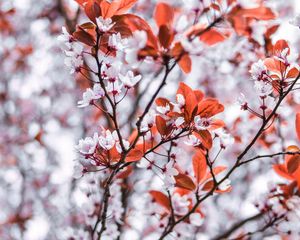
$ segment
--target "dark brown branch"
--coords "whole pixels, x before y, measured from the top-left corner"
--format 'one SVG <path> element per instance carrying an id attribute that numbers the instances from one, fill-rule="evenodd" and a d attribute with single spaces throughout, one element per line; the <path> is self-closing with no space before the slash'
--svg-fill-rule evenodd
<path id="1" fill-rule="evenodd" d="M 238 222 L 231 226 L 228 230 L 221 234 L 213 238 L 212 240 L 221 240 L 228 239 L 228 237 L 237 230 L 244 226 L 247 223 L 251 221 L 257 220 L 257 219 L 261 218 L 264 214 L 265 213 L 261 212 L 255 215 Z"/>
<path id="2" fill-rule="evenodd" d="M 165 230 L 159 239 L 160 240 L 164 239 L 167 235 L 171 233 L 176 225 L 188 218 L 193 212 L 195 212 L 199 205 L 204 201 L 210 196 L 213 195 L 214 191 L 218 188 L 218 186 L 231 176 L 234 171 L 240 166 L 240 163 L 243 158 L 248 152 L 256 142 L 263 132 L 265 128 L 275 115 L 278 109 L 282 102 L 285 98 L 291 91 L 299 78 L 300 78 L 300 73 L 295 79 L 288 89 L 280 96 L 278 101 L 272 112 L 270 114 L 262 124 L 257 133 L 253 138 L 251 142 L 249 143 L 241 154 L 239 154 L 234 165 L 221 180 L 215 185 L 212 188 L 208 193 L 198 200 L 192 209 L 184 216 L 179 219 L 171 226 L 165 229 Z"/>

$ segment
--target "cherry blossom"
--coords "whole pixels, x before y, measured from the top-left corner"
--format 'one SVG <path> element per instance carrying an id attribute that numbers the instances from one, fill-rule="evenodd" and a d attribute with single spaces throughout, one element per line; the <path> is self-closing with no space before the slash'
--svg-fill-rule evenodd
<path id="1" fill-rule="evenodd" d="M 263 77 L 266 72 L 267 69 L 262 60 L 257 61 L 259 62 L 254 63 L 251 65 L 251 69 L 250 71 L 251 75 L 254 80 L 262 80 Z"/>
<path id="2" fill-rule="evenodd" d="M 201 118 L 200 116 L 196 116 L 194 119 L 195 127 L 199 130 L 207 130 L 205 129 L 209 128 L 210 124 L 211 124 L 211 120 L 206 118 Z"/>
<path id="3" fill-rule="evenodd" d="M 105 19 L 101 16 L 97 18 L 96 19 L 97 26 L 101 32 L 106 32 L 110 30 L 114 25 L 114 23 L 113 23 L 111 18 L 107 18 Z"/>
<path id="4" fill-rule="evenodd" d="M 94 133 L 93 137 L 87 137 L 84 139 L 79 140 L 79 144 L 76 147 L 77 150 L 84 155 L 90 155 L 94 153 L 97 145 L 98 143 L 98 134 L 96 133 Z"/>
<path id="5" fill-rule="evenodd" d="M 136 77 L 132 71 L 129 71 L 125 74 L 127 75 L 118 74 L 119 78 L 124 85 L 124 87 L 128 88 L 129 89 L 135 86 L 141 79 L 142 78 L 141 75 L 136 75 Z"/>
<path id="6" fill-rule="evenodd" d="M 114 146 L 116 141 L 115 134 L 110 131 L 111 130 L 106 130 L 104 134 L 105 135 L 100 135 L 98 140 L 99 144 L 103 149 L 108 150 L 112 149 Z"/>
<path id="7" fill-rule="evenodd" d="M 176 183 L 175 182 L 174 176 L 178 175 L 179 172 L 178 171 L 174 166 L 174 162 L 173 161 L 169 161 L 165 166 L 163 170 L 164 176 L 165 176 L 164 179 L 164 183 L 167 188 L 170 186 L 172 186 Z"/>

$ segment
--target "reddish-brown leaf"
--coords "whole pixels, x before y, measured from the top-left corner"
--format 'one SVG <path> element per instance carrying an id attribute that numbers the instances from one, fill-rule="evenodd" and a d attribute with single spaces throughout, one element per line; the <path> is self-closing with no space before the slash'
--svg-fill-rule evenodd
<path id="1" fill-rule="evenodd" d="M 270 8 L 262 6 L 260 6 L 260 7 L 244 9 L 242 9 L 237 13 L 241 16 L 248 18 L 253 18 L 259 20 L 268 20 L 275 19 L 276 15 L 275 14 Z"/>
<path id="2" fill-rule="evenodd" d="M 202 101 L 198 104 L 198 111 L 197 115 L 199 115 L 202 117 L 208 118 L 213 116 L 219 113 L 224 111 L 224 106 L 218 102 L 218 100 L 210 98 L 208 98 Z"/>
<path id="3" fill-rule="evenodd" d="M 95 19 L 101 15 L 101 11 L 100 7 L 98 3 L 98 1 L 94 0 L 88 0 L 87 2 L 82 5 L 84 5 L 84 9 L 86 14 L 89 18 L 91 21 L 96 22 L 96 20 Z"/>
<path id="4" fill-rule="evenodd" d="M 156 105 L 159 106 L 163 106 L 164 107 L 168 105 L 171 106 L 170 101 L 168 99 L 164 98 L 157 98 L 155 101 Z"/>
<path id="5" fill-rule="evenodd" d="M 192 62 L 190 56 L 188 54 L 184 54 L 180 59 L 178 63 L 179 65 L 179 66 L 184 73 L 186 73 L 186 74 L 191 72 Z"/>
<path id="6" fill-rule="evenodd" d="M 122 14 L 124 15 L 114 16 L 112 20 L 116 22 L 116 25 L 121 25 L 125 24 L 130 31 L 133 32 L 137 30 L 142 30 L 146 32 L 147 34 L 148 39 L 147 44 L 148 47 L 152 47 L 155 52 L 158 48 L 158 42 L 156 37 L 153 33 L 151 28 L 147 22 L 145 20 L 138 16 L 131 14 Z"/>
<path id="7" fill-rule="evenodd" d="M 275 43 L 273 51 L 274 51 L 274 54 L 282 52 L 284 49 L 288 49 L 288 54 L 290 53 L 290 49 L 288 44 L 286 40 L 280 39 L 282 40 L 279 40 Z"/>
<path id="8" fill-rule="evenodd" d="M 202 100 L 204 97 L 204 93 L 202 91 L 198 90 L 194 90 L 194 93 L 196 97 L 197 101 L 198 102 L 202 101 Z"/>
<path id="9" fill-rule="evenodd" d="M 95 40 L 93 36 L 82 28 L 80 26 L 79 29 L 74 32 L 73 35 L 77 40 L 89 46 L 94 46 L 95 44 Z"/>
<path id="10" fill-rule="evenodd" d="M 216 120 L 213 120 L 210 124 L 209 130 L 216 130 L 216 129 L 224 127 L 225 125 L 224 121 L 223 121 L 219 119 L 214 119 Z"/>
<path id="11" fill-rule="evenodd" d="M 193 168 L 197 183 L 199 184 L 204 178 L 206 176 L 207 168 L 207 164 L 205 156 L 203 152 L 199 150 L 198 150 L 194 156 L 193 157 Z"/>
<path id="12" fill-rule="evenodd" d="M 202 130 L 198 131 L 195 131 L 194 134 L 201 142 L 206 149 L 210 149 L 212 146 L 212 138 L 210 132 L 207 130 Z"/>
<path id="13" fill-rule="evenodd" d="M 191 93 L 188 94 L 185 98 L 185 109 L 188 115 L 188 120 L 192 120 L 194 116 L 192 115 L 195 115 L 197 113 L 197 109 L 196 109 L 198 105 L 197 99 L 194 92 L 192 90 Z"/>
<path id="14" fill-rule="evenodd" d="M 167 135 L 168 131 L 166 123 L 166 120 L 160 116 L 156 116 L 156 124 L 158 132 L 162 135 L 162 136 Z"/>
<path id="15" fill-rule="evenodd" d="M 221 33 L 215 29 L 214 30 L 213 28 L 208 31 L 207 31 L 202 34 L 201 33 L 200 39 L 201 41 L 210 46 L 213 45 L 218 44 L 216 43 L 223 42 L 226 38 L 226 36 L 225 36 Z"/>
<path id="16" fill-rule="evenodd" d="M 120 0 L 119 3 L 119 5 L 117 11 L 116 10 L 115 15 L 118 15 L 123 14 L 133 6 L 137 1 L 138 0 Z"/>
<path id="17" fill-rule="evenodd" d="M 203 187 L 202 190 L 205 191 L 210 191 L 214 186 L 214 182 L 215 181 L 211 180 L 207 182 L 206 182 Z"/>
<path id="18" fill-rule="evenodd" d="M 193 90 L 186 84 L 182 82 L 180 82 L 179 85 L 178 89 L 176 94 L 181 94 L 186 99 L 187 96 L 191 94 L 193 94 Z"/>
<path id="19" fill-rule="evenodd" d="M 299 155 L 295 155 L 291 157 L 287 163 L 287 169 L 289 174 L 292 174 L 298 170 L 300 163 L 300 157 Z"/>
<path id="20" fill-rule="evenodd" d="M 168 212 L 171 208 L 170 207 L 170 202 L 168 197 L 164 194 L 159 191 L 152 190 L 148 193 L 150 193 L 154 200 L 156 202 L 162 206 L 166 208 L 167 211 L 168 209 Z"/>
<path id="21" fill-rule="evenodd" d="M 170 27 L 172 27 L 171 26 L 173 22 L 174 15 L 174 11 L 172 7 L 166 3 L 163 3 L 161 2 L 157 4 L 154 13 L 154 18 L 158 27 L 163 26 L 161 25 L 166 25 Z"/>
<path id="22" fill-rule="evenodd" d="M 193 191 L 196 187 L 192 179 L 187 175 L 179 173 L 178 175 L 174 177 L 176 182 L 176 186 L 182 188 Z"/>
<path id="23" fill-rule="evenodd" d="M 281 72 L 281 66 L 280 61 L 279 61 L 276 59 L 270 58 L 266 58 L 264 61 L 264 63 L 268 70 L 279 73 Z"/>
<path id="24" fill-rule="evenodd" d="M 276 173 L 282 177 L 287 179 L 289 180 L 293 180 L 293 177 L 289 175 L 289 174 L 286 169 L 284 164 L 276 164 L 272 166 L 274 167 L 273 168 Z"/>
<path id="25" fill-rule="evenodd" d="M 166 25 L 162 25 L 159 27 L 159 31 L 158 36 L 161 46 L 165 48 L 166 49 L 168 49 L 171 44 L 173 40 L 174 36 L 172 32 L 172 30 L 170 30 L 170 28 Z"/>
<path id="26" fill-rule="evenodd" d="M 128 162 L 133 162 L 141 160 L 141 159 L 143 156 L 143 152 L 137 149 L 132 149 L 128 154 L 125 161 Z"/>

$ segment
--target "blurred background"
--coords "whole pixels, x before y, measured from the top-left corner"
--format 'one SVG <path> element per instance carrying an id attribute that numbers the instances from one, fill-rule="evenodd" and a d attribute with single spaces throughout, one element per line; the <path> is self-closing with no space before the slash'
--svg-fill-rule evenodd
<path id="1" fill-rule="evenodd" d="M 79 139 L 87 135 L 90 131 L 90 126 L 102 120 L 93 111 L 81 111 L 76 106 L 84 89 L 89 86 L 83 77 L 71 75 L 64 64 L 64 57 L 57 40 L 63 26 L 67 26 L 70 31 L 74 30 L 77 22 L 83 22 L 84 17 L 78 9 L 78 5 L 72 0 L 0 0 L 0 137 L 0 239 L 63 239 L 68 226 L 73 226 L 80 223 L 77 215 L 84 200 L 72 176 L 73 172 L 73 163 L 77 156 L 74 146 Z M 218 97 L 229 108 L 228 119 L 234 120 L 239 110 L 233 103 L 239 92 L 233 93 L 234 88 L 239 83 L 243 92 L 250 92 L 248 84 L 240 84 L 246 81 L 248 70 L 248 63 L 241 64 L 233 74 L 228 62 L 229 54 L 223 53 L 224 47 L 230 46 L 231 42 L 222 44 L 208 53 L 208 56 L 214 55 L 218 62 L 223 62 L 215 73 L 217 83 L 212 87 L 207 84 L 207 78 L 202 71 L 215 71 L 213 66 L 208 67 L 206 62 L 197 61 L 195 69 L 186 79 L 193 87 L 200 87 L 210 95 Z M 282 24 L 274 39 L 284 38 L 289 40 L 295 52 L 299 52 L 299 29 L 289 24 L 290 20 L 300 12 L 300 5 L 298 0 L 271 0 L 264 3 L 278 10 L 280 16 L 276 21 Z M 156 0 L 140 0 L 135 7 L 144 18 L 150 19 Z M 271 175 L 266 175 L 251 184 L 251 191 L 258 192 L 264 192 L 266 185 L 264 180 Z M 244 203 L 245 215 L 250 208 L 250 202 L 254 199 L 250 198 Z M 264 30 L 262 25 L 253 26 L 253 31 L 259 33 Z M 238 53 L 243 47 L 243 43 L 234 50 Z M 168 1 L 173 4 L 183 4 L 182 1 Z M 233 199 L 227 199 L 233 205 L 237 202 Z M 247 5 L 249 1 L 244 0 L 239 3 Z M 176 88 L 178 79 L 170 87 Z M 167 95 L 171 91 L 167 89 L 162 93 Z M 245 200 L 249 198 L 244 194 Z M 256 171 L 254 167 L 251 171 Z"/>

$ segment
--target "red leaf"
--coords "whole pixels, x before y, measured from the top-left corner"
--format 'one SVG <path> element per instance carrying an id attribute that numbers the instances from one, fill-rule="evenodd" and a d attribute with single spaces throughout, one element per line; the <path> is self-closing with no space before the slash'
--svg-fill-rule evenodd
<path id="1" fill-rule="evenodd" d="M 176 177 L 175 175 L 174 177 L 176 181 L 176 186 L 182 188 L 193 191 L 196 187 L 192 179 L 187 175 L 179 173 Z"/>
<path id="2" fill-rule="evenodd" d="M 198 111 L 197 115 L 199 115 L 202 117 L 208 118 L 213 116 L 219 113 L 224 111 L 224 106 L 218 102 L 218 100 L 210 98 L 209 98 L 202 101 L 198 104 Z"/>
<path id="3" fill-rule="evenodd" d="M 198 150 L 194 156 L 193 157 L 193 167 L 194 173 L 196 177 L 196 180 L 198 184 L 203 180 L 206 175 L 207 169 L 207 164 L 205 156 L 203 152 L 199 150 Z"/>
<path id="4" fill-rule="evenodd" d="M 165 98 L 157 98 L 155 101 L 156 105 L 159 106 L 164 106 L 162 107 L 168 106 L 166 105 L 173 106 L 171 105 L 169 100 Z"/>
<path id="5" fill-rule="evenodd" d="M 96 20 L 95 19 L 101 15 L 101 10 L 99 4 L 94 0 L 89 0 L 85 3 L 84 4 L 84 9 L 86 14 L 89 18 L 91 21 L 96 22 Z"/>
<path id="6" fill-rule="evenodd" d="M 130 166 L 126 167 L 126 169 L 117 174 L 117 175 L 116 177 L 120 179 L 122 179 L 126 178 L 131 174 L 133 170 L 133 166 Z"/>
<path id="7" fill-rule="evenodd" d="M 150 193 L 154 200 L 156 202 L 167 209 L 168 210 L 170 210 L 170 202 L 168 197 L 164 194 L 158 191 L 152 190 L 148 193 Z"/>
<path id="8" fill-rule="evenodd" d="M 115 15 L 118 15 L 123 14 L 133 6 L 137 1 L 138 0 L 121 0 L 120 2 L 119 0 L 119 5 L 117 11 L 116 10 Z"/>
<path id="9" fill-rule="evenodd" d="M 141 160 L 141 159 L 143 156 L 143 152 L 137 149 L 132 149 L 128 154 L 125 161 L 128 162 L 133 162 Z"/>
<path id="10" fill-rule="evenodd" d="M 277 54 L 275 53 L 280 53 L 285 49 L 287 48 L 288 50 L 288 54 L 290 53 L 290 49 L 288 44 L 286 40 L 280 39 L 282 40 L 278 40 L 275 44 L 273 50 L 275 55 Z"/>
<path id="11" fill-rule="evenodd" d="M 194 93 L 196 97 L 197 101 L 198 102 L 202 101 L 202 100 L 204 97 L 204 93 L 199 90 L 194 90 Z"/>
<path id="12" fill-rule="evenodd" d="M 299 155 L 295 155 L 291 157 L 287 163 L 287 169 L 289 174 L 292 174 L 298 170 L 300 163 L 300 157 Z"/>
<path id="13" fill-rule="evenodd" d="M 79 41 L 89 46 L 94 46 L 95 44 L 95 40 L 93 36 L 89 33 L 79 26 L 79 29 L 75 30 L 77 31 L 73 33 L 73 36 Z"/>
<path id="14" fill-rule="evenodd" d="M 299 75 L 299 71 L 296 67 L 292 67 L 294 68 L 291 68 L 288 72 L 286 76 L 286 78 L 295 78 Z"/>
<path id="15" fill-rule="evenodd" d="M 165 3 L 158 3 L 156 6 L 154 14 L 154 18 L 158 27 L 163 26 L 161 25 L 166 25 L 170 27 L 172 25 L 174 16 L 174 12 L 173 8 L 169 5 Z"/>
<path id="16" fill-rule="evenodd" d="M 187 95 L 185 99 L 185 109 L 188 115 L 188 120 L 193 120 L 193 118 L 197 111 L 197 109 L 196 109 L 198 105 L 197 99 L 194 92 L 193 91 Z"/>
<path id="17" fill-rule="evenodd" d="M 274 167 L 273 168 L 276 173 L 282 177 L 287 179 L 289 180 L 293 180 L 293 178 L 294 177 L 290 176 L 285 167 L 284 164 L 276 164 L 272 166 Z"/>
<path id="18" fill-rule="evenodd" d="M 192 62 L 190 56 L 188 54 L 184 54 L 180 59 L 178 63 L 182 71 L 187 74 L 188 72 L 189 74 L 191 70 Z"/>
<path id="19" fill-rule="evenodd" d="M 167 135 L 168 131 L 166 123 L 166 120 L 160 116 L 156 116 L 156 123 L 157 129 L 160 134 L 164 136 L 165 135 Z"/>
<path id="20" fill-rule="evenodd" d="M 178 89 L 176 94 L 180 94 L 184 96 L 185 100 L 187 96 L 191 94 L 193 94 L 193 90 L 186 84 L 182 82 L 180 82 L 179 85 Z"/>
<path id="21" fill-rule="evenodd" d="M 215 181 L 211 180 L 207 182 L 206 182 L 203 187 L 202 190 L 205 191 L 210 191 L 214 186 L 214 182 Z"/>
<path id="22" fill-rule="evenodd" d="M 280 61 L 277 60 L 272 58 L 266 58 L 264 61 L 264 63 L 268 70 L 279 73 L 281 72 L 281 66 Z"/>
<path id="23" fill-rule="evenodd" d="M 225 40 L 226 38 L 223 34 L 219 32 L 215 29 L 210 29 L 210 30 L 205 32 L 199 37 L 201 41 L 202 41 L 206 44 L 211 46 L 212 45 L 216 44 Z"/>
<path id="24" fill-rule="evenodd" d="M 115 16 L 113 17 L 113 21 L 117 22 L 116 23 L 116 25 L 122 25 L 124 24 L 133 32 L 137 30 L 142 30 L 146 32 L 147 34 L 148 40 L 147 45 L 151 47 L 155 50 L 159 49 L 158 48 L 158 44 L 156 36 L 153 33 L 151 28 L 147 22 L 145 20 L 138 16 L 131 14 L 123 14 L 125 15 Z"/>
<path id="25" fill-rule="evenodd" d="M 225 126 L 225 124 L 222 120 L 218 119 L 216 119 L 212 121 L 209 127 L 209 130 L 215 130 L 219 128 L 221 128 Z"/>
<path id="26" fill-rule="evenodd" d="M 171 44 L 173 40 L 174 36 L 171 30 L 165 25 L 162 25 L 159 27 L 159 31 L 158 36 L 161 46 L 165 48 L 166 49 L 168 49 Z"/>
<path id="27" fill-rule="evenodd" d="M 203 130 L 199 131 L 195 131 L 194 134 L 201 142 L 206 149 L 210 149 L 212 146 L 212 138 L 210 132 L 207 130 Z"/>
<path id="28" fill-rule="evenodd" d="M 241 9 L 238 13 L 238 15 L 248 18 L 253 18 L 259 20 L 268 20 L 275 19 L 276 16 L 273 11 L 269 8 L 262 6 L 259 7 L 246 9 Z"/>

